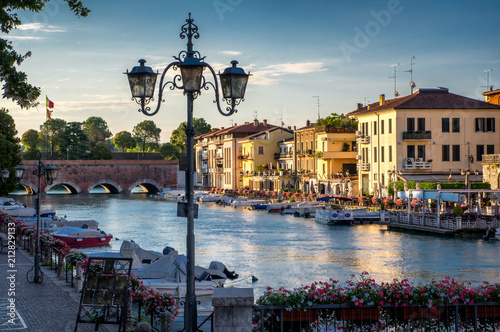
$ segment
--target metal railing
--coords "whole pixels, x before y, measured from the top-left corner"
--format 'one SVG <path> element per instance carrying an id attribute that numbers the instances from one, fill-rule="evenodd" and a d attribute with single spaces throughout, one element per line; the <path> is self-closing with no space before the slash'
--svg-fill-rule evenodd
<path id="1" fill-rule="evenodd" d="M 265 332 L 306 331 L 397 331 L 500 331 L 500 303 L 478 303 L 473 305 L 467 304 L 448 304 L 430 308 L 426 306 L 401 306 L 397 307 L 392 305 L 357 307 L 337 304 L 309 307 L 304 310 L 288 310 L 283 306 L 253 306 L 253 330 Z"/>

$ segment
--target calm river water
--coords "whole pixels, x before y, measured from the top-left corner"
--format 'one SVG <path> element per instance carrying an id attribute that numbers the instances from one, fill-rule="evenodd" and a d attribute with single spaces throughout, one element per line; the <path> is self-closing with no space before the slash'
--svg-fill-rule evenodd
<path id="1" fill-rule="evenodd" d="M 200 204 L 199 218 L 195 220 L 196 265 L 207 266 L 213 260 L 221 261 L 231 270 L 235 270 L 242 277 L 233 285 L 239 287 L 254 287 L 256 297 L 260 296 L 266 286 L 292 288 L 318 281 L 332 278 L 343 282 L 350 278 L 351 274 L 358 275 L 366 270 L 379 282 L 405 278 L 415 282 L 425 282 L 450 276 L 460 281 L 479 283 L 483 281 L 496 282 L 500 281 L 500 244 L 471 239 L 454 238 L 390 231 L 384 225 L 332 226 L 316 224 L 314 220 L 220 207 L 212 203 Z M 114 235 L 111 246 L 99 250 L 118 251 L 123 240 L 133 240 L 146 249 L 161 251 L 167 245 L 176 248 L 181 254 L 186 252 L 186 219 L 176 217 L 176 204 L 162 199 L 150 198 L 143 194 L 129 195 L 81 194 L 77 195 L 47 195 L 42 198 L 42 208 L 55 208 L 60 216 L 66 215 L 68 220 L 93 219 L 100 223 L 100 228 Z M 28 206 L 32 206 L 32 196 L 12 196 L 17 200 L 24 201 Z M 258 278 L 257 282 L 251 283 L 252 274 Z"/>

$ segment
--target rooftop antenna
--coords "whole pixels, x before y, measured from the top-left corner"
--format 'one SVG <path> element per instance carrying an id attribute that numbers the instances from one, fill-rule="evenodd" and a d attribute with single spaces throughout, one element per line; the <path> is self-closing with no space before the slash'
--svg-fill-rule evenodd
<path id="1" fill-rule="evenodd" d="M 234 125 L 234 123 L 232 118 L 230 119 L 231 127 L 235 126 Z"/>
<path id="2" fill-rule="evenodd" d="M 364 97 L 364 106 L 367 106 L 369 102 L 369 101 L 368 97 Z"/>
<path id="3" fill-rule="evenodd" d="M 398 72 L 397 70 L 397 66 L 401 65 L 399 64 L 401 63 L 397 63 L 390 66 L 393 67 L 393 74 L 395 75 L 388 78 L 394 78 L 394 95 L 396 99 L 399 95 L 398 91 L 397 93 L 396 82 L 396 77 L 397 77 L 396 73 Z"/>
<path id="4" fill-rule="evenodd" d="M 490 74 L 492 71 L 492 69 L 487 69 L 489 70 L 484 70 L 484 71 L 486 74 L 486 79 L 487 81 L 486 86 L 482 86 L 480 87 L 485 87 L 487 92 L 490 91 L 490 87 L 493 88 L 493 85 L 490 86 L 489 84 Z"/>
<path id="5" fill-rule="evenodd" d="M 320 106 L 321 106 L 319 102 L 319 96 L 313 96 L 311 97 L 316 98 L 318 111 L 318 119 L 320 119 Z"/>
<path id="6" fill-rule="evenodd" d="M 413 59 L 415 59 L 415 56 L 412 56 L 410 59 L 410 65 L 409 63 L 410 68 L 411 69 L 404 72 L 409 72 L 411 76 L 410 77 L 410 82 L 411 94 L 413 94 L 413 90 L 416 86 L 415 82 L 413 80 L 413 65 L 416 63 L 413 63 Z"/>
<path id="7" fill-rule="evenodd" d="M 254 118 L 254 120 L 257 120 L 258 119 L 257 115 L 257 111 L 255 111 L 253 112 Z"/>

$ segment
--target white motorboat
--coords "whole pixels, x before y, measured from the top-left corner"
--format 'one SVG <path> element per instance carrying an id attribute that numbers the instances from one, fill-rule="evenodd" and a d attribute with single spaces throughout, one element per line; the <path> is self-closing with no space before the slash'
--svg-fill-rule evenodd
<path id="1" fill-rule="evenodd" d="M 353 212 L 349 210 L 339 209 L 326 209 L 321 208 L 316 210 L 315 221 L 318 223 L 330 225 L 350 225 L 354 222 L 353 216 Z"/>
<path id="2" fill-rule="evenodd" d="M 153 288 L 161 292 L 167 292 L 177 297 L 184 297 L 186 292 L 187 264 L 187 259 L 185 255 L 179 255 L 177 251 L 167 246 L 164 250 L 164 254 L 143 249 L 138 245 L 132 241 L 123 241 L 120 252 L 123 257 L 132 258 L 133 273 L 148 287 Z M 224 264 L 214 261 L 210 265 L 208 269 L 198 266 L 195 267 L 195 290 L 197 295 L 211 295 L 214 289 L 222 286 L 227 279 L 235 279 L 239 276 L 233 271 L 228 271 Z"/>
<path id="3" fill-rule="evenodd" d="M 254 205 L 261 204 L 265 204 L 266 202 L 266 200 L 256 199 L 239 199 L 234 201 L 230 204 L 235 208 L 242 207 L 251 207 Z"/>
<path id="4" fill-rule="evenodd" d="M 208 194 L 209 195 L 204 195 L 198 198 L 198 202 L 199 201 L 203 203 L 210 202 L 217 202 L 228 197 L 224 196 Z"/>

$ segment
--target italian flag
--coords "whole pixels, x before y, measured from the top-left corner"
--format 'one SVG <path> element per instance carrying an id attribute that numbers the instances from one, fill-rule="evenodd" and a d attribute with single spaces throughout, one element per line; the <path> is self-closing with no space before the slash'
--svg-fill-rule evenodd
<path id="1" fill-rule="evenodd" d="M 55 108 L 54 107 L 54 102 L 53 102 L 47 98 L 49 97 L 46 96 L 46 117 L 49 121 L 51 119 L 51 115 L 53 111 L 51 109 Z"/>
<path id="2" fill-rule="evenodd" d="M 452 177 L 452 176 L 451 172 L 447 180 L 447 181 L 451 181 Z"/>

